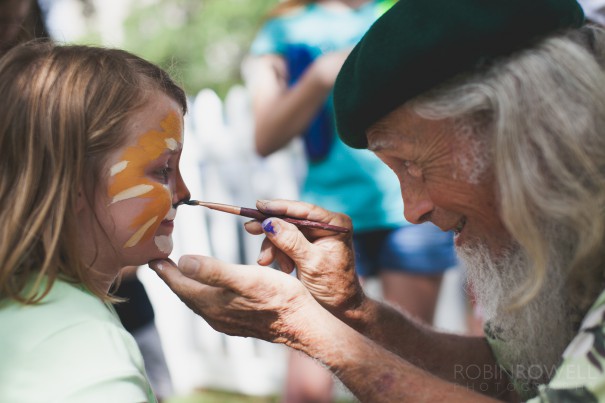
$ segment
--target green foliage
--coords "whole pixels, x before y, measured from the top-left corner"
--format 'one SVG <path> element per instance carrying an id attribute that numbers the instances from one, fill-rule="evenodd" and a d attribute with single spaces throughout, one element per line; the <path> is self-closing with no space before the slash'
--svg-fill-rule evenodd
<path id="1" fill-rule="evenodd" d="M 125 24 L 125 35 L 124 48 L 169 70 L 178 81 L 184 86 L 187 93 L 194 96 L 202 88 L 212 88 L 222 97 L 231 86 L 241 82 L 240 65 L 255 34 L 263 22 L 267 13 L 279 0 L 156 0 L 155 2 L 135 0 Z"/>

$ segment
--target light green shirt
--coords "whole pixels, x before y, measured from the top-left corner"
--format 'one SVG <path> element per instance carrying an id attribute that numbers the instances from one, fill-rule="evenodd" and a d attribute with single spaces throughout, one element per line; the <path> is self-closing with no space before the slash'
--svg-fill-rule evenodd
<path id="1" fill-rule="evenodd" d="M 82 287 L 57 280 L 41 304 L 25 305 L 12 301 L 3 301 L 0 305 L 0 402 L 41 403 L 64 402 L 111 403 L 157 402 L 146 376 L 142 357 L 134 339 L 122 326 L 114 310 Z"/>

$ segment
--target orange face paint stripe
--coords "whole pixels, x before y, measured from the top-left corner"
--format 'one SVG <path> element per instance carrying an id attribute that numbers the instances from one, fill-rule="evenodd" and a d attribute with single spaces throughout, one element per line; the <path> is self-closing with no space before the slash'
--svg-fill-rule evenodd
<path id="1" fill-rule="evenodd" d="M 142 213 L 133 219 L 130 227 L 137 230 L 136 235 L 146 224 L 151 223 L 138 240 L 133 237 L 124 245 L 124 248 L 134 246 L 139 242 L 149 239 L 157 230 L 162 220 L 170 210 L 172 203 L 170 190 L 158 183 L 150 180 L 145 175 L 146 167 L 168 150 L 174 150 L 178 144 L 182 142 L 182 120 L 177 113 L 171 112 L 159 123 L 163 131 L 151 130 L 140 137 L 136 146 L 128 147 L 121 156 L 121 161 L 113 165 L 110 169 L 113 179 L 108 188 L 108 195 L 113 201 L 120 193 L 123 198 L 118 198 L 115 202 L 128 199 L 129 190 L 143 189 L 145 184 L 152 187 L 146 192 L 131 197 L 141 197 L 149 200 Z M 155 217 L 154 222 L 150 217 Z"/>
<path id="2" fill-rule="evenodd" d="M 139 228 L 124 245 L 124 248 L 126 248 L 134 246 L 142 239 L 145 233 L 154 223 L 158 221 L 158 217 L 156 216 L 149 220 L 141 226 Z"/>

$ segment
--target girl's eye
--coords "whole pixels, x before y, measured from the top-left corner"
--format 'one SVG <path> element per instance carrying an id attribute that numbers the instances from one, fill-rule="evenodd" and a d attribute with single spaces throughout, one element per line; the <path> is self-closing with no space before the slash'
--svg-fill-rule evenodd
<path id="1" fill-rule="evenodd" d="M 164 183 L 167 183 L 169 179 L 170 175 L 172 171 L 172 168 L 168 167 L 161 167 L 163 168 L 157 170 L 156 173 L 158 177 L 162 179 Z"/>

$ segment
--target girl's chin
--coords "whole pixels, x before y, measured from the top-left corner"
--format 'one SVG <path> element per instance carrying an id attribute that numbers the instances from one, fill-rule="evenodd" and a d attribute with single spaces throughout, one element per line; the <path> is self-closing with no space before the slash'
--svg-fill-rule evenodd
<path id="1" fill-rule="evenodd" d="M 172 252 L 173 248 L 173 243 L 171 235 L 158 235 L 154 237 L 154 244 L 159 252 L 159 253 L 166 254 L 166 257 Z"/>
<path id="2" fill-rule="evenodd" d="M 155 252 L 151 254 L 151 259 L 149 259 L 149 261 L 159 259 L 165 259 L 169 257 L 169 256 L 172 252 L 172 248 L 168 249 L 170 250 L 162 251 L 160 251 L 156 250 Z"/>
<path id="3" fill-rule="evenodd" d="M 150 261 L 168 258 L 172 250 L 165 252 L 158 251 L 156 247 L 151 246 L 150 249 L 140 250 L 133 254 L 129 254 L 125 259 L 128 266 L 136 266 L 147 265 Z"/>

